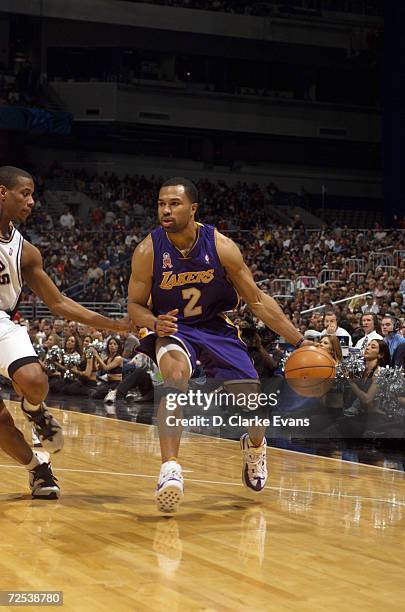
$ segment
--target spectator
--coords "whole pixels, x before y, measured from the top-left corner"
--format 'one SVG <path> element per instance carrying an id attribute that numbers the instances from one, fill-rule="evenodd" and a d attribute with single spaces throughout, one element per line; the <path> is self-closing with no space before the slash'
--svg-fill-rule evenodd
<path id="1" fill-rule="evenodd" d="M 107 343 L 107 357 L 104 361 L 94 347 L 93 349 L 94 357 L 99 369 L 107 374 L 107 382 L 100 385 L 91 395 L 92 398 L 97 399 L 103 399 L 107 400 L 108 391 L 114 391 L 122 381 L 122 371 L 123 365 L 122 348 L 122 344 L 120 339 L 116 337 L 111 337 Z"/>
<path id="2" fill-rule="evenodd" d="M 342 345 L 352 347 L 352 340 L 351 336 L 347 330 L 342 327 L 338 327 L 338 321 L 336 313 L 332 311 L 326 311 L 324 317 L 324 329 L 321 333 L 321 336 L 328 335 L 334 335 L 338 337 L 339 341 Z"/>
<path id="3" fill-rule="evenodd" d="M 381 340 L 383 339 L 379 332 L 379 324 L 378 319 L 376 314 L 367 313 L 362 315 L 361 320 L 361 326 L 363 330 L 365 335 L 356 343 L 355 348 L 360 349 L 364 351 L 366 347 L 371 340 Z"/>
<path id="4" fill-rule="evenodd" d="M 82 360 L 79 368 L 71 368 L 76 377 L 72 382 L 65 390 L 68 395 L 75 396 L 88 396 L 97 389 L 97 367 L 94 355 L 88 356 L 88 351 L 92 341 L 92 337 L 87 335 L 83 339 L 83 345 Z"/>
<path id="5" fill-rule="evenodd" d="M 390 354 L 391 361 L 394 361 L 394 355 L 397 349 L 401 344 L 405 343 L 405 338 L 398 331 L 401 325 L 401 321 L 394 316 L 390 315 L 385 315 L 382 319 L 381 323 L 381 327 L 382 333 L 384 340 L 388 346 Z"/>
<path id="6" fill-rule="evenodd" d="M 68 207 L 66 207 L 63 214 L 61 215 L 59 220 L 60 224 L 64 230 L 65 229 L 71 230 L 74 228 L 75 224 L 75 220 Z"/>

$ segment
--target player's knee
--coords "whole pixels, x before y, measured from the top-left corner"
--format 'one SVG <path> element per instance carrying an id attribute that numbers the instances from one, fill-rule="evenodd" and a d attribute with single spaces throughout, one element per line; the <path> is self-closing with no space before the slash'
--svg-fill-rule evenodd
<path id="1" fill-rule="evenodd" d="M 38 363 L 34 363 L 21 367 L 14 375 L 15 381 L 25 397 L 32 403 L 39 403 L 45 399 L 49 389 L 48 378 Z"/>
<path id="2" fill-rule="evenodd" d="M 189 376 L 188 368 L 178 365 L 171 370 L 169 376 L 166 376 L 164 380 L 165 386 L 168 386 L 176 388 L 180 390 L 184 390 L 188 386 Z"/>

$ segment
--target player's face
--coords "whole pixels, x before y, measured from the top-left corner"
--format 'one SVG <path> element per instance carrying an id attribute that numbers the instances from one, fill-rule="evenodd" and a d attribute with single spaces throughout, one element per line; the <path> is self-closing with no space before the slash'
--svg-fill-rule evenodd
<path id="1" fill-rule="evenodd" d="M 26 177 L 17 177 L 17 180 L 15 184 L 11 189 L 7 189 L 0 186 L 0 189 L 4 191 L 5 196 L 4 209 L 6 213 L 12 221 L 25 222 L 31 213 L 34 205 L 33 195 L 34 191 L 34 184 L 32 180 Z"/>
<path id="2" fill-rule="evenodd" d="M 197 207 L 197 204 L 191 202 L 186 193 L 182 185 L 162 187 L 159 193 L 158 204 L 158 218 L 159 222 L 166 232 L 171 233 L 177 233 L 183 231 L 192 222 L 194 222 L 194 218 Z"/>

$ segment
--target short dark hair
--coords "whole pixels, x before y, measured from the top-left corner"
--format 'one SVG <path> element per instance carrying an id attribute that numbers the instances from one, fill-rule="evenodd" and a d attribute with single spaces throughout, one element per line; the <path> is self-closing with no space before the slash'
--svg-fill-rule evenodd
<path id="1" fill-rule="evenodd" d="M 161 187 L 165 187 L 181 185 L 183 186 L 186 194 L 192 203 L 198 202 L 198 190 L 195 184 L 190 180 L 183 177 L 173 177 L 163 183 Z"/>
<path id="2" fill-rule="evenodd" d="M 31 174 L 19 168 L 11 166 L 2 166 L 0 169 L 0 185 L 4 185 L 8 189 L 12 189 L 16 185 L 18 177 L 22 177 L 27 178 L 34 180 Z"/>
<path id="3" fill-rule="evenodd" d="M 361 315 L 361 319 L 360 322 L 362 326 L 363 324 L 363 318 L 366 316 L 371 316 L 373 319 L 375 331 L 377 331 L 377 333 L 380 333 L 381 329 L 380 328 L 380 323 L 377 314 L 369 312 L 366 312 Z"/>

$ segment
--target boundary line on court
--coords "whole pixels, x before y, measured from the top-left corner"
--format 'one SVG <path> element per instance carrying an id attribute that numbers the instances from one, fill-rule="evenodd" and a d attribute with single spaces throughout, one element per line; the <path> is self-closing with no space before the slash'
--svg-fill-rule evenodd
<path id="1" fill-rule="evenodd" d="M 323 496 L 331 498 L 339 498 L 357 499 L 380 502 L 400 507 L 405 507 L 405 501 L 403 502 L 375 497 L 345 493 L 337 493 L 322 491 L 311 490 L 274 486 L 268 485 L 265 490 L 277 492 L 288 492 L 310 494 Z M 64 472 L 107 475 L 108 476 L 123 476 L 137 478 L 143 478 L 156 479 L 156 475 L 150 475 L 127 472 L 114 472 L 99 470 L 90 470 L 70 468 L 57 468 L 57 472 Z M 233 482 L 219 481 L 190 478 L 186 478 L 187 481 L 200 484 L 206 484 L 221 485 L 237 487 L 244 487 L 243 483 Z M 11 464 L 0 464 L 0 468 L 7 468 L 25 470 L 23 466 Z M 262 494 L 260 497 L 263 498 Z"/>
<path id="2" fill-rule="evenodd" d="M 281 448 L 269 445 L 267 448 L 281 452 L 292 453 L 325 460 L 339 462 L 343 465 L 347 464 L 357 466 L 392 472 L 399 475 L 405 476 L 405 472 L 391 468 L 358 462 L 351 461 L 323 455 L 318 455 L 311 453 L 289 449 Z M 63 408 L 57 408 L 52 406 L 48 406 L 49 409 L 68 412 L 79 415 L 105 419 L 110 421 L 123 423 L 150 428 L 155 427 L 155 426 L 151 424 L 132 422 L 134 421 L 125 421 L 121 419 L 113 419 L 107 416 L 78 412 L 80 411 L 70 410 Z M 196 436 L 205 437 L 211 440 L 222 441 L 239 444 L 239 440 L 233 440 L 225 438 L 219 438 L 205 434 L 185 431 L 184 436 Z M 7 401 L 18 404 L 17 400 L 8 399 Z"/>

